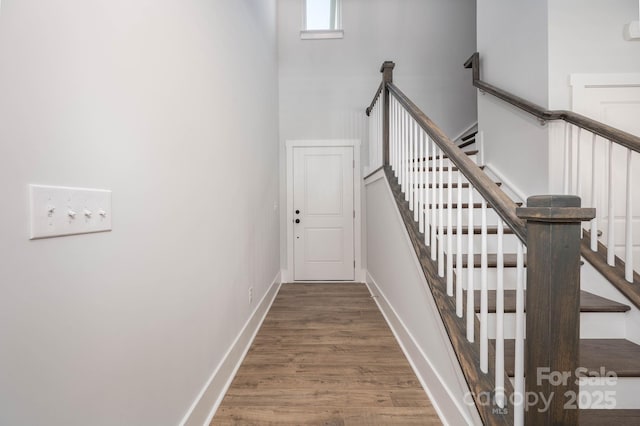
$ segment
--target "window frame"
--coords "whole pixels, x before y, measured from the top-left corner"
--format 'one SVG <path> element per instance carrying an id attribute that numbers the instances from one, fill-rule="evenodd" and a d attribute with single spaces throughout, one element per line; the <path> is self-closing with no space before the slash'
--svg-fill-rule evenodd
<path id="1" fill-rule="evenodd" d="M 300 36 L 302 40 L 321 39 L 340 39 L 344 37 L 344 32 L 342 22 L 342 0 L 329 0 L 335 9 L 335 24 L 336 28 L 322 29 L 311 30 L 307 29 L 307 4 L 308 0 L 302 0 L 302 29 L 300 32 Z"/>

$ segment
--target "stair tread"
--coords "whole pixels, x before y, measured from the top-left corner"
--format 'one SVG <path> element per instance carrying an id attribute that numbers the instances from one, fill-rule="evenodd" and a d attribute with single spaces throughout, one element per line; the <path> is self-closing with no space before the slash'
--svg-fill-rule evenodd
<path id="1" fill-rule="evenodd" d="M 504 253 L 504 268 L 512 268 L 517 266 L 517 254 L 513 253 Z M 497 254 L 493 253 L 487 254 L 488 267 L 497 267 Z M 474 267 L 481 267 L 481 254 L 474 254 Z M 466 268 L 468 263 L 468 258 L 467 254 L 463 254 L 463 264 L 462 266 Z M 453 267 L 455 268 L 457 265 L 457 256 L 453 255 Z M 524 258 L 524 264 L 526 267 L 526 260 L 527 258 L 525 253 Z"/>
<path id="2" fill-rule="evenodd" d="M 467 147 L 475 143 L 475 138 L 472 138 L 458 145 L 458 148 L 462 149 L 463 148 Z"/>
<path id="3" fill-rule="evenodd" d="M 487 226 L 487 235 L 497 235 L 498 231 L 498 226 Z M 482 227 L 473 227 L 473 234 L 480 235 L 482 231 Z M 513 231 L 509 228 L 505 226 L 503 229 L 503 234 L 513 234 Z M 467 226 L 463 226 L 463 230 L 462 234 L 469 235 L 469 229 Z M 457 226 L 452 227 L 452 234 L 457 236 Z M 444 234 L 448 234 L 448 229 L 446 226 L 444 229 Z"/>
<path id="4" fill-rule="evenodd" d="M 580 312 L 626 312 L 630 310 L 630 306 L 613 301 L 585 291 L 581 291 L 580 296 Z M 514 313 L 516 306 L 516 290 L 505 290 L 504 295 L 504 309 L 506 313 Z M 488 310 L 491 314 L 496 312 L 496 290 L 488 290 Z M 480 290 L 475 290 L 475 306 L 476 312 L 480 312 L 480 300 L 481 294 Z"/>
<path id="5" fill-rule="evenodd" d="M 600 373 L 602 367 L 608 372 L 615 372 L 618 377 L 640 377 L 640 346 L 632 342 L 625 339 L 581 339 L 579 348 L 580 360 L 579 365 L 591 371 Z M 511 339 L 505 339 L 505 369 L 508 375 L 512 377 L 514 373 L 515 341 Z"/>
<path id="6" fill-rule="evenodd" d="M 462 141 L 466 141 L 472 138 L 474 138 L 477 133 L 477 129 L 476 131 L 470 133 L 460 138 Z"/>
<path id="7" fill-rule="evenodd" d="M 628 425 L 636 425 L 640 424 L 640 410 L 636 409 L 581 409 L 579 412 L 579 424 L 582 426 L 599 426 L 607 424 L 623 426 Z"/>

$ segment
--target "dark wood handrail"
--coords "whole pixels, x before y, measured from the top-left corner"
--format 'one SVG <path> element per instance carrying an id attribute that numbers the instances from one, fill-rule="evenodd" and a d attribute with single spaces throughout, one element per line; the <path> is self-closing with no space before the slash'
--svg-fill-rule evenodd
<path id="1" fill-rule="evenodd" d="M 526 223 L 516 215 L 517 204 L 499 188 L 497 184 L 487 175 L 443 133 L 441 129 L 408 98 L 403 92 L 392 83 L 388 83 L 387 88 L 411 116 L 459 169 L 474 187 L 493 208 L 498 215 L 502 218 L 522 242 L 526 244 Z"/>
<path id="2" fill-rule="evenodd" d="M 384 81 L 380 83 L 379 87 L 376 92 L 370 105 L 366 110 L 366 115 L 369 116 L 382 92 L 384 88 Z"/>
<path id="3" fill-rule="evenodd" d="M 481 90 L 494 96 L 544 121 L 561 120 L 575 125 L 598 135 L 612 142 L 616 143 L 634 151 L 640 152 L 640 137 L 636 136 L 582 115 L 571 111 L 561 110 L 548 110 L 538 105 L 485 82 L 480 79 L 480 60 L 479 53 L 475 52 L 464 64 L 465 68 L 471 68 L 473 71 L 473 85 Z"/>

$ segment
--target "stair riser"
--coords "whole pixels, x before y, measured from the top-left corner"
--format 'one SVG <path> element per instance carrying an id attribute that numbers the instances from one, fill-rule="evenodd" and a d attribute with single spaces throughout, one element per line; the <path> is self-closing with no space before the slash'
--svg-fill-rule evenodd
<path id="1" fill-rule="evenodd" d="M 503 235 L 503 253 L 516 253 L 519 239 L 515 235 L 511 234 Z M 452 246 L 450 249 L 447 244 L 448 240 L 447 234 L 443 236 L 445 253 L 451 253 L 455 256 L 458 252 L 457 239 L 457 235 L 452 234 Z M 487 236 L 487 253 L 497 253 L 498 247 L 498 235 L 491 234 Z M 482 247 L 482 235 L 477 235 L 473 234 L 473 248 L 475 254 L 480 254 Z M 468 235 L 462 235 L 462 248 L 461 252 L 464 254 L 469 253 L 468 244 Z"/>
<path id="2" fill-rule="evenodd" d="M 618 377 L 618 378 L 606 380 L 602 379 L 582 379 L 580 383 L 580 392 L 586 393 L 580 397 L 579 406 L 581 409 L 594 408 L 592 409 L 606 408 L 604 397 L 608 396 L 615 404 L 615 409 L 640 409 L 640 399 L 638 396 L 640 393 L 640 377 Z"/>
<path id="3" fill-rule="evenodd" d="M 451 188 L 452 195 L 452 199 L 453 203 L 458 203 L 458 193 L 460 192 L 462 196 L 462 202 L 467 204 L 469 195 L 469 190 L 473 191 L 474 202 L 478 202 L 481 198 L 479 194 L 475 189 L 465 188 L 459 189 L 455 187 Z M 428 195 L 430 203 L 432 203 L 433 193 L 436 192 L 436 200 L 439 200 L 439 188 L 435 189 L 431 188 L 428 194 L 422 195 L 425 197 Z M 442 193 L 443 191 L 443 199 L 445 203 L 448 203 L 448 188 L 444 187 Z"/>
<path id="4" fill-rule="evenodd" d="M 497 226 L 498 222 L 498 216 L 493 209 L 487 208 L 487 226 Z M 480 226 L 482 217 L 482 208 L 473 208 L 473 223 L 474 227 Z M 462 212 L 462 223 L 465 227 L 469 222 L 469 209 L 463 207 Z M 452 220 L 452 227 L 457 228 L 457 208 L 451 208 Z M 443 219 L 443 225 L 446 227 L 448 223 L 448 209 L 442 209 Z M 439 227 L 440 211 L 439 209 L 436 210 L 436 223 Z M 429 223 L 431 223 L 431 219 L 433 214 L 433 210 L 429 210 Z"/>
<path id="5" fill-rule="evenodd" d="M 625 338 L 625 313 L 604 313 L 580 312 L 580 327 L 581 333 L 580 337 L 583 339 L 592 339 L 601 338 L 612 339 Z M 516 317 L 515 313 L 504 313 L 504 334 L 506 339 L 515 339 L 515 329 Z M 488 334 L 490 339 L 496 339 L 496 313 L 488 313 Z"/>
<path id="6" fill-rule="evenodd" d="M 437 181 L 439 183 L 441 182 L 440 179 L 439 172 L 436 181 L 434 181 L 434 174 L 433 172 L 429 172 L 429 176 L 428 178 L 430 183 L 433 183 Z M 453 183 L 457 183 L 458 181 L 457 172 L 453 171 L 452 172 L 452 177 L 451 182 Z M 442 182 L 448 183 L 449 183 L 448 175 L 448 171 L 445 170 L 443 173 L 443 177 Z M 462 182 L 464 183 L 468 183 L 468 181 L 464 175 L 462 177 Z M 419 179 L 418 174 L 419 173 L 415 173 L 416 176 L 414 176 L 415 179 Z"/>
<path id="7" fill-rule="evenodd" d="M 580 392 L 584 393 L 576 402 L 580 409 L 608 409 L 611 405 L 606 402 L 611 402 L 615 404 L 615 409 L 640 409 L 640 398 L 637 397 L 640 393 L 640 378 L 636 377 L 617 377 L 619 378 L 602 379 L 586 378 L 580 380 Z M 510 378 L 511 384 L 515 384 L 513 378 Z M 567 404 L 575 401 L 566 400 Z M 608 396 L 609 400 L 605 400 Z"/>
<path id="8" fill-rule="evenodd" d="M 513 267 L 508 268 L 504 268 L 504 286 L 505 290 L 512 290 L 516 289 L 517 272 L 517 268 Z M 488 290 L 495 290 L 497 283 L 497 268 L 488 268 L 487 273 Z M 474 286 L 475 290 L 480 288 L 482 272 L 480 267 L 476 267 L 473 272 Z M 468 269 L 463 267 L 462 282 L 463 288 L 466 289 L 467 287 Z M 525 270 L 525 276 L 526 274 L 526 268 Z"/>

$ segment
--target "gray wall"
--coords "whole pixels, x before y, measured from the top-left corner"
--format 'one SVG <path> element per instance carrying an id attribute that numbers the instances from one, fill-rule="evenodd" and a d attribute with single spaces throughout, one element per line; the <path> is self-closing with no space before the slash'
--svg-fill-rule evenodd
<path id="1" fill-rule="evenodd" d="M 613 2 L 605 0 L 556 0 L 549 3 L 549 104 L 552 109 L 571 109 L 571 89 L 569 85 L 569 76 L 573 73 L 640 73 L 640 42 L 623 40 L 623 27 L 630 22 L 638 19 L 638 0 L 618 0 Z"/>
<path id="2" fill-rule="evenodd" d="M 285 164 L 284 141 L 294 139 L 353 138 L 366 142 L 368 128 L 364 112 L 381 80 L 379 69 L 384 60 L 392 60 L 397 63 L 394 75 L 397 85 L 450 135 L 454 136 L 476 121 L 476 96 L 471 83 L 471 74 L 461 66 L 475 50 L 475 1 L 469 0 L 343 0 L 344 39 L 332 40 L 300 40 L 302 20 L 302 0 L 278 0 L 279 55 L 281 164 Z M 286 178 L 283 165 L 281 172 L 281 205 L 285 205 Z M 285 262 L 286 240 L 282 235 L 282 258 Z M 367 151 L 365 146 L 362 154 L 366 158 Z"/>
<path id="3" fill-rule="evenodd" d="M 278 171 L 276 0 L 153 0 L 100 2 L 80 0 L 3 0 L 0 21 L 0 189 L 3 198 L 0 218 L 0 425 L 175 425 L 182 419 L 279 270 Z M 29 242 L 27 185 L 32 183 L 113 189 L 113 232 Z M 248 288 L 254 286 L 253 306 L 249 305 Z"/>
<path id="4" fill-rule="evenodd" d="M 481 59 L 481 78 L 490 83 L 546 107 L 548 102 L 547 0 L 525 0 L 516 2 L 508 0 L 477 0 L 478 49 Z M 484 142 L 483 151 L 485 163 L 508 178 L 512 184 L 526 194 L 546 193 L 548 185 L 548 158 L 547 129 L 530 116 L 489 95 L 479 95 L 478 100 L 478 119 Z"/>

